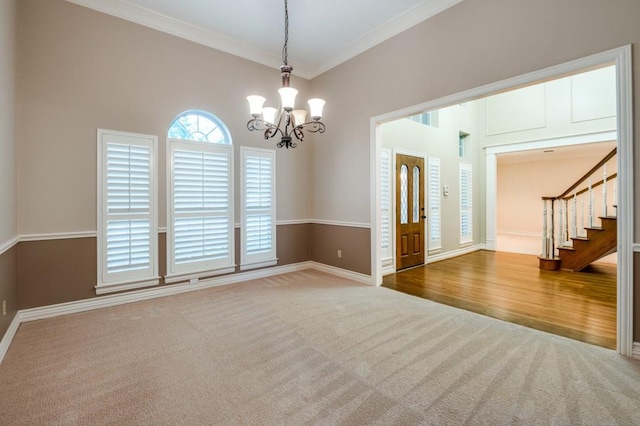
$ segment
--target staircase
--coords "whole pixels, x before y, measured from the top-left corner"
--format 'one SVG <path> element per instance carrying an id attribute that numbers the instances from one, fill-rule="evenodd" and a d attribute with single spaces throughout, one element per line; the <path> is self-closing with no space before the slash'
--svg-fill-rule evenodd
<path id="1" fill-rule="evenodd" d="M 607 213 L 616 210 L 617 186 L 617 172 L 607 176 L 607 165 L 610 169 L 617 166 L 614 159 L 618 151 L 614 149 L 574 184 L 560 195 L 549 197 L 542 197 L 543 209 L 542 253 L 539 258 L 540 262 L 539 267 L 545 270 L 556 270 L 560 269 L 580 271 L 592 263 L 617 250 L 617 217 Z M 601 227 L 595 226 L 598 208 Z M 602 180 L 594 183 L 595 176 L 602 176 Z M 594 202 L 597 195 L 599 203 Z"/>
<path id="2" fill-rule="evenodd" d="M 565 245 L 558 247 L 558 256 L 560 259 L 560 268 L 570 270 L 579 271 L 601 258 L 609 254 L 616 252 L 617 240 L 617 218 L 613 216 L 608 217 L 600 217 L 601 223 L 601 227 L 594 227 L 586 228 L 586 237 L 572 237 L 570 246 Z"/>

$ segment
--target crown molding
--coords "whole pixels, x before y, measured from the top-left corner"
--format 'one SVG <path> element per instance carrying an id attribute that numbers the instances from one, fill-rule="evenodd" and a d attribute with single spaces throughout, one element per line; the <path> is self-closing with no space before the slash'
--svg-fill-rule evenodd
<path id="1" fill-rule="evenodd" d="M 258 49 L 225 36 L 216 32 L 159 13 L 142 7 L 131 4 L 124 0 L 65 0 L 71 3 L 88 8 L 138 24 L 172 35 L 261 64 L 273 68 L 278 69 L 281 64 L 281 56 L 265 53 L 263 49 Z M 309 79 L 309 68 L 303 65 L 292 63 L 296 70 L 296 75 Z"/>
<path id="2" fill-rule="evenodd" d="M 243 58 L 269 67 L 278 69 L 281 64 L 281 59 L 279 55 L 268 54 L 264 50 L 256 48 L 218 33 L 187 22 L 164 15 L 146 8 L 134 5 L 124 0 L 65 0 L 71 3 L 85 7 L 129 21 Z M 296 69 L 296 76 L 311 79 L 352 58 L 402 32 L 418 24 L 459 3 L 464 0 L 428 0 L 378 27 L 316 64 L 312 65 L 297 63 L 290 64 Z"/>
<path id="3" fill-rule="evenodd" d="M 387 40 L 463 1 L 464 0 L 430 0 L 419 5 L 409 10 L 395 18 L 372 30 L 352 43 L 347 45 L 332 55 L 327 59 L 310 67 L 310 76 L 313 78 L 343 63 Z"/>

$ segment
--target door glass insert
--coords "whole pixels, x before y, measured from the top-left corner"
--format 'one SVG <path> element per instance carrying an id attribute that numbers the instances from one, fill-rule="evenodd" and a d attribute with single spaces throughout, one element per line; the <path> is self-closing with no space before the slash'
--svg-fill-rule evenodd
<path id="1" fill-rule="evenodd" d="M 403 164 L 401 167 L 401 174 L 400 178 L 401 182 L 401 224 L 408 224 L 408 166 Z"/>
<path id="2" fill-rule="evenodd" d="M 420 170 L 418 166 L 414 166 L 413 171 L 413 192 L 412 196 L 413 204 L 413 223 L 419 223 L 420 219 L 420 213 L 419 208 L 420 210 L 419 202 L 420 196 Z"/>

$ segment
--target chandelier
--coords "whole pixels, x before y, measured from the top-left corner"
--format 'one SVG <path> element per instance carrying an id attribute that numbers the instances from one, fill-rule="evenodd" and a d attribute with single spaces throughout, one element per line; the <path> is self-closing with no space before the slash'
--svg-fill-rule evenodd
<path id="1" fill-rule="evenodd" d="M 277 147 L 295 148 L 298 144 L 293 140 L 304 141 L 304 131 L 324 133 L 325 125 L 320 121 L 325 103 L 324 99 L 314 98 L 308 100 L 310 110 L 308 114 L 306 110 L 298 110 L 294 109 L 295 100 L 298 90 L 290 86 L 290 77 L 293 67 L 288 64 L 288 27 L 289 21 L 287 0 L 284 0 L 285 12 L 285 39 L 282 54 L 283 64 L 280 68 L 283 87 L 278 90 L 281 100 L 280 108 L 263 107 L 266 98 L 256 95 L 247 96 L 250 108 L 250 113 L 253 118 L 247 123 L 247 128 L 251 131 L 263 131 L 265 140 L 271 138 L 279 133 L 282 137 Z M 310 121 L 306 121 L 308 115 L 310 116 Z"/>

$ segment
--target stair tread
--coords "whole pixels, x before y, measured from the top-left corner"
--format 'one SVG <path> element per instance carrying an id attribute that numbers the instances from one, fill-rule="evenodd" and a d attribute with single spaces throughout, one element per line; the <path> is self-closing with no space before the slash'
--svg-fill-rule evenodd
<path id="1" fill-rule="evenodd" d="M 575 251 L 575 248 L 571 247 L 558 247 L 558 250 L 564 250 L 571 251 Z"/>
<path id="2" fill-rule="evenodd" d="M 572 240 L 589 241 L 589 238 L 580 236 L 576 236 L 578 237 L 571 237 L 571 241 Z"/>
<path id="3" fill-rule="evenodd" d="M 599 216 L 599 219 L 604 219 L 617 220 L 617 216 Z"/>
<path id="4" fill-rule="evenodd" d="M 589 230 L 600 231 L 604 231 L 605 229 L 606 228 L 598 227 L 586 227 L 583 229 Z"/>

